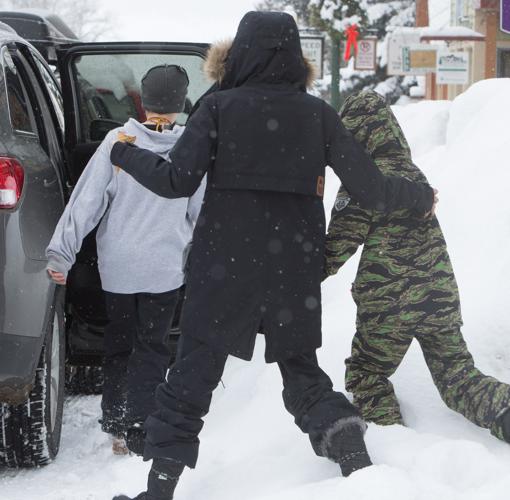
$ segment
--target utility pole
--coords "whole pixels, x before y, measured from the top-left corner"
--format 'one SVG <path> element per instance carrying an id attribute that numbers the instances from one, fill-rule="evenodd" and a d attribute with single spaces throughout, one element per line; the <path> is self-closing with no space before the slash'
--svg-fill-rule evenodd
<path id="1" fill-rule="evenodd" d="M 415 27 L 424 27 L 429 26 L 429 15 L 428 0 L 416 0 L 416 14 Z"/>
<path id="2" fill-rule="evenodd" d="M 341 54 L 340 47 L 341 37 L 340 33 L 330 31 L 331 47 L 331 71 L 332 75 L 331 88 L 331 105 L 335 110 L 339 111 L 341 105 L 340 84 L 340 62 Z"/>
<path id="3" fill-rule="evenodd" d="M 416 0 L 416 12 L 415 27 L 425 27 L 429 26 L 429 15 L 428 0 Z M 435 73 L 428 73 L 425 77 L 425 95 L 427 99 L 434 100 L 436 99 L 436 80 Z"/>

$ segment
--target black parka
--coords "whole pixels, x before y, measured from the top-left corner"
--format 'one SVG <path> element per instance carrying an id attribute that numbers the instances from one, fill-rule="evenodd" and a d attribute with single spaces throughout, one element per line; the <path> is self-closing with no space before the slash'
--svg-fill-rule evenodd
<path id="1" fill-rule="evenodd" d="M 281 360 L 316 349 L 321 343 L 321 280 L 325 231 L 325 219 L 322 199 L 325 166 L 332 167 L 352 197 L 365 207 L 388 211 L 405 206 L 423 215 L 432 208 L 433 193 L 429 186 L 397 178 L 384 177 L 363 150 L 342 125 L 335 111 L 321 100 L 306 94 L 307 67 L 302 56 L 297 25 L 288 14 L 251 12 L 244 17 L 225 61 L 225 69 L 217 91 L 205 97 L 167 161 L 153 153 L 117 142 L 112 151 L 112 163 L 119 166 L 153 192 L 169 198 L 192 195 L 207 172 L 208 180 L 204 202 L 193 238 L 186 297 L 181 320 L 182 332 L 243 359 L 251 359 L 257 331 L 266 334 L 266 360 Z"/>

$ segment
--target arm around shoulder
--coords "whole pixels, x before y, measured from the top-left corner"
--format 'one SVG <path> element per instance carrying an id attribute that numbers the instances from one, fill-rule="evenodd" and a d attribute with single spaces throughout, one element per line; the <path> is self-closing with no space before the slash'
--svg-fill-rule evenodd
<path id="1" fill-rule="evenodd" d="M 124 143 L 117 142 L 112 148 L 111 157 L 111 162 L 122 169 L 145 187 L 158 195 L 168 198 L 191 197 L 199 187 L 204 176 L 212 164 L 216 145 L 216 125 L 210 105 L 205 99 L 189 121 L 183 133 L 170 154 L 170 160 L 165 160 L 155 153 Z"/>
<path id="2" fill-rule="evenodd" d="M 327 163 L 331 166 L 351 196 L 364 208 L 373 209 L 384 212 L 390 212 L 397 209 L 409 209 L 420 215 L 424 215 L 432 209 L 434 197 L 433 189 L 427 184 L 410 181 L 402 177 L 384 177 L 369 155 L 344 126 L 334 109 L 325 104 L 324 118 L 325 122 Z"/>

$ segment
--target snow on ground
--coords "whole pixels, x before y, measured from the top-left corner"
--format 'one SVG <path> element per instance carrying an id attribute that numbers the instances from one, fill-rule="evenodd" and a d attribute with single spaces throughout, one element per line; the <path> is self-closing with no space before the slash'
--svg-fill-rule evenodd
<path id="1" fill-rule="evenodd" d="M 408 427 L 368 427 L 367 443 L 376 465 L 342 479 L 337 466 L 313 455 L 305 436 L 301 434 L 283 408 L 280 397 L 281 383 L 277 367 L 263 363 L 263 345 L 259 342 L 253 363 L 230 359 L 224 378 L 225 387 L 218 388 L 202 436 L 202 453 L 196 471 L 185 471 L 175 500 L 338 500 L 499 500 L 507 497 L 510 489 L 510 445 L 501 442 L 446 408 L 435 390 L 419 349 L 414 344 L 394 379 Z M 441 191 L 439 212 L 461 288 L 465 323 L 464 334 L 480 368 L 510 383 L 510 321 L 508 313 L 510 290 L 510 210 L 508 154 L 509 147 L 508 130 L 510 79 L 480 82 L 453 102 L 427 102 L 394 109 L 409 138 L 417 163 L 425 170 L 432 184 Z M 99 397 L 80 397 L 67 400 L 61 453 L 55 463 L 36 471 L 0 471 L 0 500 L 108 500 L 117 492 L 135 494 L 143 489 L 148 466 L 135 457 L 112 457 L 108 443 L 96 424 L 100 413 Z M 348 292 L 357 264 L 353 261 L 338 275 L 324 284 L 324 347 L 320 352 L 320 361 L 333 378 L 338 389 L 343 389 L 344 360 L 348 355 L 356 314 Z M 338 184 L 331 175 L 327 184 L 327 210 L 331 207 Z"/>

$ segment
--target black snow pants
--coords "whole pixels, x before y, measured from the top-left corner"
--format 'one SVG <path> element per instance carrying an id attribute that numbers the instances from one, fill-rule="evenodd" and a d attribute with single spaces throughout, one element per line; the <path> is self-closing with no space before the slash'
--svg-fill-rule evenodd
<path id="1" fill-rule="evenodd" d="M 210 346 L 187 335 L 181 335 L 176 361 L 168 373 L 166 382 L 159 385 L 156 391 L 157 411 L 148 417 L 145 424 L 146 436 L 144 455 L 145 460 L 156 458 L 171 458 L 180 462 L 191 468 L 195 467 L 199 450 L 199 441 L 198 436 L 203 426 L 203 417 L 208 413 L 213 391 L 220 382 L 228 355 L 212 350 Z M 318 364 L 315 351 L 308 354 L 294 357 L 278 363 L 283 381 L 283 398 L 286 409 L 295 418 L 295 422 L 302 431 L 308 434 L 315 452 L 320 456 L 325 456 L 324 443 L 328 430 L 332 429 L 338 421 L 355 417 L 360 418 L 359 413 L 342 393 L 334 392 L 331 380 Z"/>
<path id="2" fill-rule="evenodd" d="M 103 369 L 104 377 L 102 404 L 102 427 L 104 431 L 121 437 L 127 429 L 137 424 L 143 424 L 148 415 L 156 410 L 155 399 L 155 388 L 163 381 L 170 362 L 170 352 L 168 338 L 179 296 L 179 289 L 168 292 L 155 294 L 150 293 L 124 294 L 105 292 L 107 311 L 109 322 L 105 329 L 104 344 L 105 353 Z"/>

